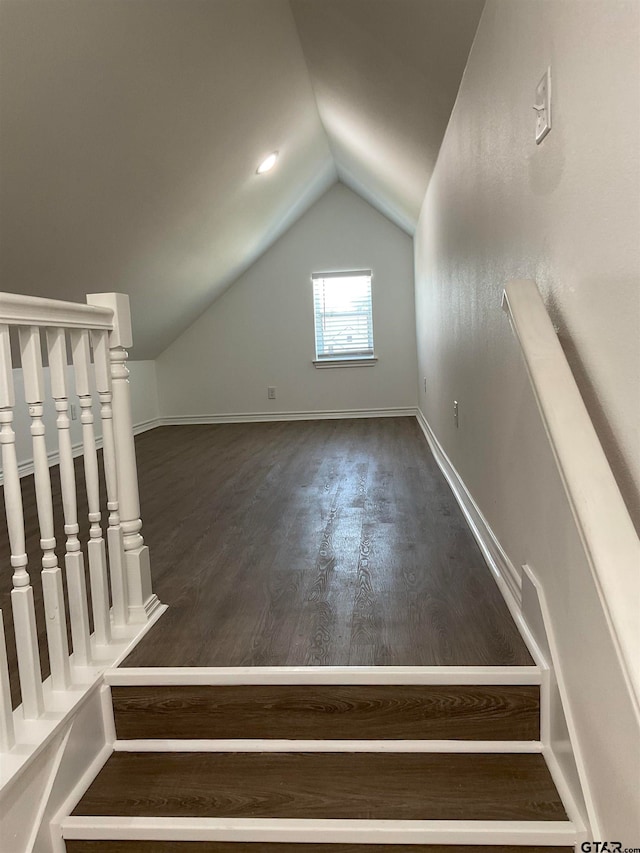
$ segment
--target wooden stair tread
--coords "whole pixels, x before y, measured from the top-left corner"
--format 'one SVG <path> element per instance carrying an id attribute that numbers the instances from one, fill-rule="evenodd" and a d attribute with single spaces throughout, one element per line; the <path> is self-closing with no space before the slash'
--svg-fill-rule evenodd
<path id="1" fill-rule="evenodd" d="M 485 845 L 450 845 L 406 844 L 393 845 L 348 843 L 283 843 L 204 841 L 141 841 L 105 840 L 66 840 L 67 853 L 573 853 L 573 847 Z"/>
<path id="2" fill-rule="evenodd" d="M 565 811 L 541 754 L 346 753 L 115 753 L 111 756 L 73 812 L 73 816 L 281 818 L 424 820 L 568 820 Z"/>
<path id="3" fill-rule="evenodd" d="M 539 740 L 540 693 L 537 685 L 259 685 L 193 685 L 112 687 L 112 695 L 117 737 L 121 739 L 144 738 L 180 739 L 270 738 L 295 739 L 315 738 L 334 739 L 396 739 Z"/>

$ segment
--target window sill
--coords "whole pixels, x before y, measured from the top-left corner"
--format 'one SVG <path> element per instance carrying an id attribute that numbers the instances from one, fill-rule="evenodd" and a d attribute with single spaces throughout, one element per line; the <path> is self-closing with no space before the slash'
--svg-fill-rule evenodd
<path id="1" fill-rule="evenodd" d="M 312 362 L 315 368 L 323 368 L 359 367 L 374 366 L 378 360 L 376 357 L 367 357 L 365 358 L 342 358 L 315 360 Z"/>

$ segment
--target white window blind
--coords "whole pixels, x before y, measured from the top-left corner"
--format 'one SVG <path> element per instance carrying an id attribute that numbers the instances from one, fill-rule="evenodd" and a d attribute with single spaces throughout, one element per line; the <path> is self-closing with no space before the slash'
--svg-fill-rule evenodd
<path id="1" fill-rule="evenodd" d="M 320 273 L 312 275 L 314 303 L 316 356 L 316 360 L 373 358 L 373 332 L 372 313 L 371 270 L 334 273 Z"/>

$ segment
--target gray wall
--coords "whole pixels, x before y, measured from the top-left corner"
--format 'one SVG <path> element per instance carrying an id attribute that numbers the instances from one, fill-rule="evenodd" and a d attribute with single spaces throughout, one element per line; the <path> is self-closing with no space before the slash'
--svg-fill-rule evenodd
<path id="1" fill-rule="evenodd" d="M 640 6 L 637 2 L 558 0 L 489 0 L 484 10 L 457 101 L 423 207 L 416 237 L 416 302 L 420 408 L 515 566 L 529 564 L 542 582 L 548 602 L 586 774 L 594 801 L 594 812 L 609 836 L 638 837 L 636 790 L 640 749 L 638 727 L 607 621 L 537 412 L 519 350 L 499 303 L 504 283 L 517 277 L 537 280 L 625 499 L 637 523 L 640 518 L 640 462 L 638 430 L 640 419 L 640 126 L 639 76 Z M 553 129 L 539 147 L 534 140 L 536 86 L 549 64 L 552 69 Z M 459 429 L 453 423 L 453 399 L 459 400 Z"/>

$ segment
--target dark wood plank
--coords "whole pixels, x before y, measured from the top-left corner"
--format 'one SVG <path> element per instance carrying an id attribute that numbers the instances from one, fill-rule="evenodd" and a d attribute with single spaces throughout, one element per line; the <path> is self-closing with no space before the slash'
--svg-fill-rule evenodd
<path id="1" fill-rule="evenodd" d="M 126 660 L 124 666 L 297 665 L 529 665 L 533 663 L 493 579 L 413 417 L 161 428 L 137 440 L 145 536 L 151 548 L 156 591 L 171 609 Z"/>
<path id="2" fill-rule="evenodd" d="M 210 841 L 194 842 L 168 841 L 110 841 L 66 840 L 66 853 L 573 853 L 573 847 L 561 847 L 462 845 L 407 845 L 403 844 L 390 846 L 385 844 L 295 843 L 229 842 Z"/>
<path id="3" fill-rule="evenodd" d="M 172 739 L 176 738 L 403 739 L 535 740 L 539 738 L 539 688 L 535 686 L 506 686 L 300 685 L 241 685 L 237 686 L 160 686 L 112 687 L 112 697 L 118 739 L 147 738 Z"/>
<path id="4" fill-rule="evenodd" d="M 73 815 L 320 818 L 377 819 L 560 820 L 567 817 L 541 754 L 533 754 L 273 753 L 114 753 L 75 809 Z"/>

